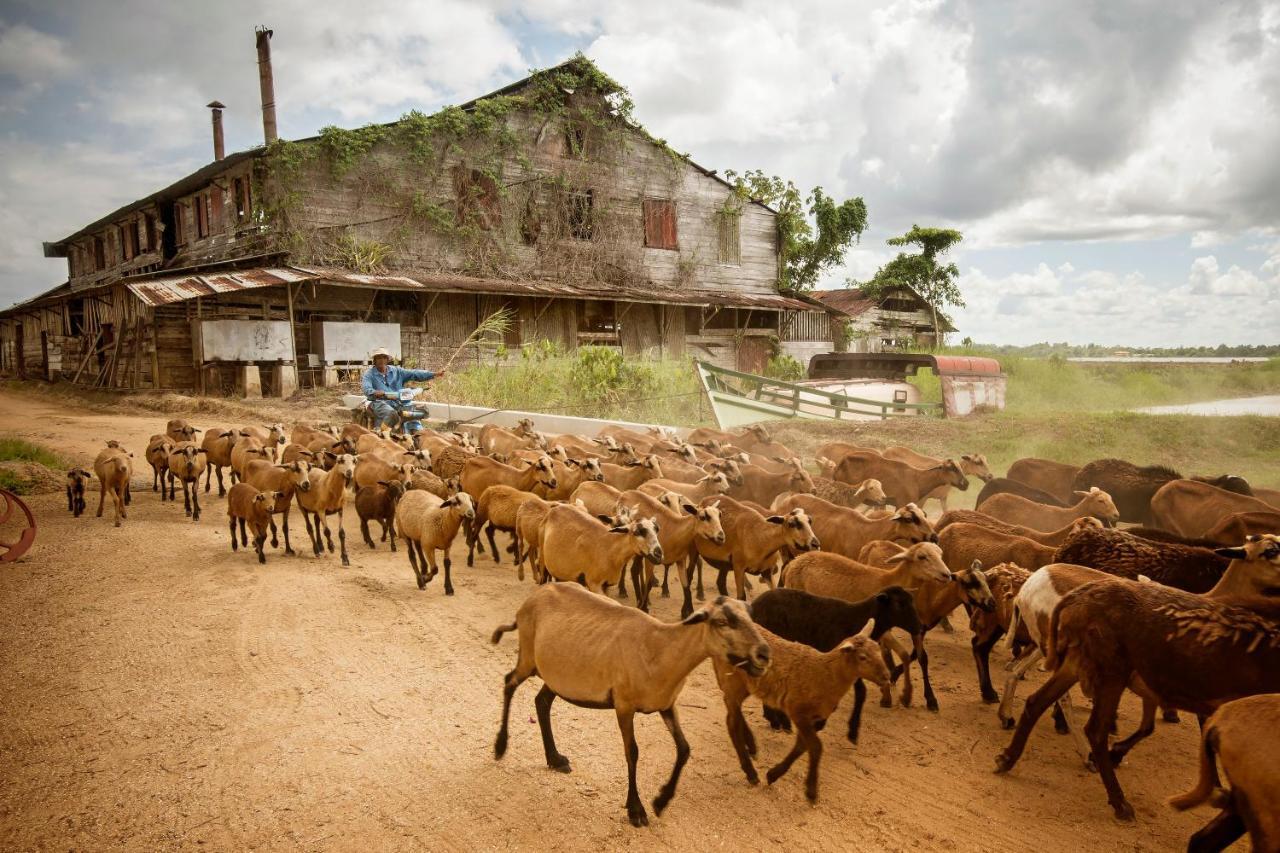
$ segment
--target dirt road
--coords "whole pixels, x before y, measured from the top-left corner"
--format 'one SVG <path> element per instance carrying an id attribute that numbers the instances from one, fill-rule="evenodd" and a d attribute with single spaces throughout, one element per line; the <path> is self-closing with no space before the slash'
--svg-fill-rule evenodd
<path id="1" fill-rule="evenodd" d="M 1100 785 L 1046 720 L 1012 776 L 992 775 L 992 758 L 1008 738 L 978 698 L 967 632 L 931 635 L 931 662 L 942 711 L 870 707 L 857 749 L 841 738 L 842 724 L 827 728 L 820 803 L 806 804 L 800 764 L 773 787 L 751 788 L 741 776 L 724 728 L 722 703 L 708 667 L 695 671 L 678 705 L 694 753 L 672 806 L 646 830 L 633 830 L 624 818 L 625 763 L 613 714 L 555 704 L 558 745 L 574 762 L 570 776 L 546 770 L 533 709 L 536 680 L 516 693 L 510 751 L 500 763 L 492 758 L 502 677 L 516 658 L 513 635 L 496 648 L 486 640 L 496 623 L 509 620 L 530 586 L 487 560 L 468 570 L 455 547 L 455 597 L 445 598 L 439 580 L 418 591 L 403 552 L 369 551 L 349 517 L 350 569 L 331 556 L 287 558 L 270 551 L 266 567 L 231 551 L 216 483 L 200 524 L 157 498 L 139 463 L 129 518 L 120 530 L 91 514 L 73 521 L 60 494 L 31 499 L 41 526 L 38 544 L 23 562 L 0 568 L 0 849 L 123 849 L 634 849 L 1165 850 L 1180 849 L 1205 814 L 1175 815 L 1162 800 L 1190 786 L 1195 770 L 1195 724 L 1165 725 L 1119 771 L 1139 819 L 1126 826 L 1113 820 Z M 106 439 L 118 439 L 138 455 L 164 419 L 79 413 L 0 393 L 0 432 L 44 440 L 87 462 Z M 638 721 L 641 792 L 650 801 L 669 771 L 675 749 L 658 718 Z M 753 701 L 747 714 L 761 741 L 761 766 L 775 763 L 790 747 L 790 737 L 769 732 Z M 655 599 L 658 618 L 676 619 L 678 599 Z M 1133 728 L 1137 708 L 1125 702 L 1120 728 Z"/>

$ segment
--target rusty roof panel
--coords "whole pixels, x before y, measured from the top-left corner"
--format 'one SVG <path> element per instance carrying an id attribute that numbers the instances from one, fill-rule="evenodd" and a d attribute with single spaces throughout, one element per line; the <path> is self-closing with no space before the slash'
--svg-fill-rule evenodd
<path id="1" fill-rule="evenodd" d="M 127 287 L 145 303 L 153 307 L 174 303 L 201 296 L 208 296 L 307 280 L 316 276 L 284 266 L 284 268 L 259 268 L 218 273 L 198 274 L 157 278 L 127 283 Z"/>

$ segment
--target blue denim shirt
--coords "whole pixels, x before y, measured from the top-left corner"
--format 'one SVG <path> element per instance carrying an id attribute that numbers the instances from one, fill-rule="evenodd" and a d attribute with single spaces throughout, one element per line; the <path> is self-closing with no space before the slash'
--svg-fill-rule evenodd
<path id="1" fill-rule="evenodd" d="M 390 399 L 398 396 L 398 392 L 405 387 L 405 383 L 409 381 L 425 381 L 433 379 L 435 375 L 432 371 L 408 369 L 393 365 L 388 365 L 386 374 L 381 374 L 375 366 L 371 366 L 364 372 L 362 382 L 362 391 L 367 398 L 373 400 L 375 391 L 384 391 Z"/>

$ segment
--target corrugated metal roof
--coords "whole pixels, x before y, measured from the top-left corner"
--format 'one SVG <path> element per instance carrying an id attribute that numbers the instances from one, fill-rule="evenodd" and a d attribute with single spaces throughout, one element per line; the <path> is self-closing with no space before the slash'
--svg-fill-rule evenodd
<path id="1" fill-rule="evenodd" d="M 809 295 L 826 306 L 841 312 L 851 317 L 857 317 L 876 306 L 876 301 L 867 297 L 860 290 L 853 288 L 812 291 Z"/>
<path id="2" fill-rule="evenodd" d="M 145 303 L 152 307 L 174 303 L 201 296 L 206 296 L 296 282 L 311 279 L 312 275 L 289 267 L 248 269 L 231 272 L 198 274 L 157 278 L 127 283 L 126 287 Z"/>

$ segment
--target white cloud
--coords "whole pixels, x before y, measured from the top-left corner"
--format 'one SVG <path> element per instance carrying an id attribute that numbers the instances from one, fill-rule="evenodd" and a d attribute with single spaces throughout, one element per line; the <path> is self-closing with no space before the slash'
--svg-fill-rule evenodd
<path id="1" fill-rule="evenodd" d="M 0 78 L 11 77 L 17 84 L 0 95 L 0 114 L 14 110 L 22 110 L 30 99 L 45 89 L 50 82 L 67 76 L 76 66 L 63 40 L 23 24 L 6 25 L 0 20 Z"/>

